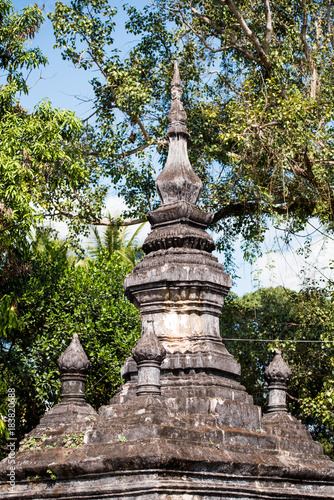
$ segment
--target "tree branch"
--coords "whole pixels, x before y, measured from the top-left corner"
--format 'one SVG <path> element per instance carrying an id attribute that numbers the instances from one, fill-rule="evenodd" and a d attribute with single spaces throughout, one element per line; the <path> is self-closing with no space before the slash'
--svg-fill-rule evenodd
<path id="1" fill-rule="evenodd" d="M 143 124 L 139 118 L 139 117 L 134 115 L 128 111 L 125 112 L 138 124 L 138 125 L 141 130 L 146 141 L 150 141 L 150 137 Z"/>
<path id="2" fill-rule="evenodd" d="M 213 22 L 213 21 L 203 14 L 200 13 L 196 8 L 192 6 L 190 2 L 188 2 L 189 7 L 194 14 L 203 21 L 209 26 L 220 34 L 224 36 L 225 32 L 220 26 Z"/>
<path id="3" fill-rule="evenodd" d="M 113 86 L 109 83 L 108 76 L 103 69 L 101 64 L 90 50 L 86 51 L 90 56 L 99 69 L 106 80 L 110 89 L 113 99 L 118 109 L 124 113 L 125 113 L 137 123 L 141 130 L 146 141 L 150 141 L 150 137 L 139 117 L 134 115 L 128 110 L 120 108 L 117 104 L 117 97 L 114 90 Z M 89 48 L 89 45 L 90 47 L 89 41 L 84 33 L 81 33 L 86 42 Z"/>
<path id="4" fill-rule="evenodd" d="M 239 43 L 235 37 L 231 34 L 229 34 L 229 37 L 231 41 L 231 45 L 238 51 L 246 56 L 247 58 L 260 65 L 260 61 L 249 51 Z"/>
<path id="5" fill-rule="evenodd" d="M 227 47 L 223 47 L 218 49 L 213 49 L 213 47 L 209 45 L 206 41 L 193 27 L 188 21 L 182 14 L 181 12 L 180 12 L 182 19 L 184 23 L 188 28 L 189 30 L 193 32 L 196 37 L 202 42 L 205 47 L 206 48 L 213 53 L 218 53 L 223 51 L 227 49 Z"/>
<path id="6" fill-rule="evenodd" d="M 263 49 L 259 40 L 257 37 L 249 27 L 246 21 L 241 14 L 232 0 L 217 0 L 222 4 L 227 5 L 228 7 L 234 15 L 238 22 L 241 28 L 247 37 L 252 43 L 259 58 L 267 72 L 270 74 L 271 68 L 271 64 L 267 56 L 267 55 Z"/>
<path id="7" fill-rule="evenodd" d="M 311 202 L 305 204 L 306 201 L 294 199 L 290 205 L 284 204 L 271 205 L 271 207 L 264 207 L 262 203 L 258 202 L 232 203 L 227 204 L 216 212 L 210 226 L 212 226 L 222 219 L 233 216 L 252 215 L 256 213 L 269 214 L 275 213 L 281 215 L 285 215 L 288 213 L 292 213 L 302 206 L 307 209 L 311 215 L 314 211 L 316 204 Z"/>
<path id="8" fill-rule="evenodd" d="M 50 217 L 54 216 L 61 215 L 66 217 L 70 219 L 75 219 L 80 220 L 84 222 L 89 225 L 98 226 L 121 226 L 119 227 L 130 226 L 140 224 L 147 222 L 147 218 L 142 218 L 130 220 L 122 221 L 116 220 L 112 220 L 96 219 L 92 221 L 86 221 L 85 217 L 80 217 L 71 213 L 62 210 L 57 207 L 57 213 L 51 214 Z"/>
<path id="9" fill-rule="evenodd" d="M 266 28 L 265 43 L 264 50 L 265 54 L 268 54 L 271 40 L 272 32 L 272 15 L 270 7 L 270 0 L 265 0 L 265 6 L 266 24 Z"/>
<path id="10" fill-rule="evenodd" d="M 316 98 L 316 93 L 318 77 L 317 71 L 315 66 L 307 40 L 306 35 L 308 27 L 307 17 L 308 17 L 304 0 L 299 0 L 300 5 L 303 11 L 303 23 L 302 28 L 300 33 L 300 37 L 303 45 L 305 55 L 310 69 L 311 77 L 310 94 L 310 98 Z"/>
<path id="11" fill-rule="evenodd" d="M 147 220 L 146 218 L 141 218 L 137 219 L 124 221 L 117 221 L 112 220 L 112 221 L 101 220 L 89 223 L 92 225 L 105 226 L 120 226 L 122 227 L 136 225 L 141 224 L 148 221 Z"/>
<path id="12" fill-rule="evenodd" d="M 231 46 L 238 51 L 242 53 L 248 58 L 260 65 L 260 62 L 253 54 L 240 44 L 237 40 L 233 35 L 228 33 L 228 36 L 230 40 Z M 202 14 L 189 3 L 189 7 L 194 14 L 203 21 L 214 30 L 221 35 L 226 34 L 224 30 L 206 16 Z M 181 11 L 180 13 L 183 20 L 184 20 Z"/>
<path id="13" fill-rule="evenodd" d="M 292 396 L 292 395 L 287 392 L 287 394 L 288 398 L 289 398 L 295 401 L 300 402 L 300 399 L 297 398 Z"/>
<path id="14" fill-rule="evenodd" d="M 134 154 L 151 146 L 168 146 L 169 143 L 168 140 L 162 139 L 160 140 L 146 142 L 133 149 L 119 153 L 114 155 L 114 157 L 119 158 L 123 158 L 128 157 Z M 89 151 L 91 152 L 85 152 L 86 155 L 98 158 L 101 158 L 101 154 L 97 152 L 93 151 Z"/>
<path id="15" fill-rule="evenodd" d="M 330 42 L 332 47 L 332 51 L 334 48 L 334 40 L 332 32 L 331 23 L 331 18 L 330 20 L 331 14 L 331 7 L 332 9 L 331 0 L 328 4 L 326 15 L 327 25 L 328 33 L 330 38 Z"/>
<path id="16" fill-rule="evenodd" d="M 136 148 L 135 148 L 131 150 L 120 153 L 119 154 L 115 156 L 119 158 L 124 158 L 136 153 L 151 146 L 168 146 L 169 142 L 167 140 L 161 139 L 163 140 L 159 140 L 148 142 L 149 143 L 144 143 Z"/>
<path id="17" fill-rule="evenodd" d="M 90 118 L 92 118 L 97 112 L 97 110 L 93 110 L 95 111 L 93 112 L 86 118 L 82 120 L 84 122 L 82 123 L 87 122 L 88 122 Z"/>

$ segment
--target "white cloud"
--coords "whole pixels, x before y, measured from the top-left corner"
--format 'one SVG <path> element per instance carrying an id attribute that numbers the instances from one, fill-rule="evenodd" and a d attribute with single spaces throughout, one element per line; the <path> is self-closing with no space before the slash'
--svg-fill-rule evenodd
<path id="1" fill-rule="evenodd" d="M 239 279 L 235 279 L 231 290 L 240 296 L 253 291 L 259 287 L 270 287 L 281 286 L 298 291 L 303 285 L 305 278 L 316 281 L 321 285 L 321 279 L 326 280 L 330 279 L 334 280 L 334 270 L 329 267 L 334 258 L 334 241 L 332 237 L 324 238 L 320 232 L 316 230 L 315 221 L 311 221 L 303 233 L 292 236 L 289 245 L 285 245 L 282 240 L 282 230 L 271 226 L 266 235 L 265 241 L 262 246 L 263 255 L 252 265 L 244 261 L 241 248 L 241 238 L 235 248 L 235 258 Z M 308 258 L 298 252 L 308 235 L 311 239 Z M 224 255 L 216 254 L 221 263 L 224 259 Z"/>
<path id="2" fill-rule="evenodd" d="M 285 250 L 268 253 L 256 261 L 256 267 L 259 272 L 259 278 L 262 286 L 276 286 L 280 285 L 295 290 L 299 290 L 302 286 L 306 276 L 306 278 L 320 282 L 322 278 L 327 279 L 334 279 L 334 270 L 329 268 L 330 264 L 334 257 L 334 241 L 320 238 L 311 243 L 309 256 L 307 258 L 297 253 L 296 248 L 290 248 Z"/>

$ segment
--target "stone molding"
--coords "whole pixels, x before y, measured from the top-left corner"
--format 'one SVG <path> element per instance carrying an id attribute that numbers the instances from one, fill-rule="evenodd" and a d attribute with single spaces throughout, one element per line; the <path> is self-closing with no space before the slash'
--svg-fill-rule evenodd
<path id="1" fill-rule="evenodd" d="M 174 224 L 172 232 L 170 227 L 163 227 L 154 229 L 147 237 L 142 248 L 146 254 L 162 249 L 175 248 L 182 248 L 197 249 L 202 251 L 211 252 L 215 249 L 215 245 L 211 236 L 207 233 L 204 230 L 182 224 Z"/>
<path id="2" fill-rule="evenodd" d="M 202 212 L 197 206 L 185 201 L 184 201 L 163 205 L 159 207 L 154 211 L 147 212 L 147 218 L 151 225 L 152 229 L 162 226 L 171 225 L 179 223 L 182 223 L 205 229 L 211 222 L 215 214 Z"/>
<path id="3" fill-rule="evenodd" d="M 70 491 L 76 500 L 92 500 L 90 489 L 99 493 L 93 495 L 95 500 L 108 500 L 113 499 L 136 500 L 140 499 L 147 500 L 223 500 L 266 500 L 270 499 L 281 500 L 327 500 L 333 498 L 332 491 L 334 487 L 334 483 L 319 480 L 315 482 L 306 478 L 297 485 L 294 479 L 280 478 L 276 475 L 267 479 L 250 470 L 249 474 L 233 472 L 229 473 L 219 472 L 182 471 L 182 478 L 179 470 L 171 467 L 167 471 L 152 467 L 149 471 L 145 469 L 117 471 L 112 474 L 87 475 L 79 482 L 69 478 L 63 485 L 50 480 L 43 486 L 37 482 L 31 484 L 30 488 L 24 483 L 18 487 L 17 494 L 6 493 L 2 495 L 3 500 L 36 500 L 35 494 L 37 490 L 39 497 L 48 500 L 68 500 Z M 35 493 L 32 489 L 33 485 Z"/>

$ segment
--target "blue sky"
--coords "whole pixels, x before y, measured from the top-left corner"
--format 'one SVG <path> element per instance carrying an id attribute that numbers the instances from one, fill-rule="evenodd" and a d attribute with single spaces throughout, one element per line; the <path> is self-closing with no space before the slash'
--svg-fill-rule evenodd
<path id="1" fill-rule="evenodd" d="M 54 106 L 64 109 L 70 109 L 76 112 L 82 118 L 89 116 L 89 112 L 91 108 L 91 104 L 85 103 L 78 99 L 89 99 L 93 96 L 89 82 L 95 76 L 93 71 L 86 71 L 82 69 L 75 68 L 71 63 L 62 59 L 61 51 L 53 49 L 55 41 L 51 22 L 46 18 L 47 14 L 54 11 L 55 2 L 48 1 L 44 3 L 45 22 L 42 26 L 33 43 L 41 48 L 43 52 L 48 58 L 49 64 L 46 68 L 33 72 L 29 78 L 29 84 L 31 88 L 29 96 L 23 96 L 22 103 L 28 110 L 32 110 L 33 106 L 42 99 L 47 98 L 51 100 Z M 130 46 L 137 41 L 133 36 L 126 33 L 124 29 L 124 24 L 127 17 L 123 10 L 122 6 L 125 2 L 115 2 L 114 6 L 118 9 L 118 13 L 115 18 L 117 25 L 115 33 L 115 45 L 126 54 Z M 24 0 L 17 0 L 13 2 L 15 9 L 19 10 L 32 3 Z M 143 6 L 147 3 L 142 1 L 133 2 L 137 7 Z"/>
<path id="2" fill-rule="evenodd" d="M 294 252 L 298 246 L 297 239 L 293 242 L 291 247 L 279 247 L 275 242 L 276 230 L 272 227 L 266 237 L 266 241 L 263 247 L 263 256 L 252 266 L 244 262 L 240 248 L 240 241 L 236 246 L 236 260 L 238 267 L 237 274 L 241 278 L 234 283 L 233 290 L 240 295 L 252 291 L 260 284 L 264 286 L 275 286 L 280 285 L 299 290 L 303 275 L 302 270 L 306 265 L 308 275 L 317 279 L 323 271 L 329 277 L 328 264 L 333 255 L 334 247 L 334 242 L 330 240 L 326 242 L 318 235 L 314 240 L 310 257 L 307 263 Z M 44 69 L 33 72 L 29 78 L 30 91 L 29 96 L 22 96 L 21 103 L 27 109 L 32 112 L 33 106 L 43 99 L 50 99 L 54 107 L 75 111 L 78 116 L 83 119 L 90 116 L 92 92 L 89 82 L 95 75 L 93 71 L 86 71 L 77 69 L 70 63 L 62 59 L 60 51 L 52 49 L 55 42 L 51 23 L 47 18 L 33 43 L 40 47 L 47 56 L 50 64 Z M 116 2 L 112 5 L 118 8 L 118 13 L 115 19 L 117 25 L 115 33 L 115 45 L 125 54 L 136 41 L 135 36 L 126 34 L 124 27 L 126 16 L 122 8 L 123 2 Z M 112 194 L 108 197 L 106 208 L 112 212 L 119 213 L 122 208 L 122 201 Z M 13 2 L 15 9 L 19 10 L 31 3 L 23 0 L 17 0 Z M 45 1 L 45 14 L 53 12 L 55 2 Z M 141 0 L 126 3 L 132 3 L 138 7 L 142 7 L 148 3 Z M 216 254 L 220 261 L 224 260 L 221 255 Z M 143 239 L 148 230 L 141 233 Z"/>

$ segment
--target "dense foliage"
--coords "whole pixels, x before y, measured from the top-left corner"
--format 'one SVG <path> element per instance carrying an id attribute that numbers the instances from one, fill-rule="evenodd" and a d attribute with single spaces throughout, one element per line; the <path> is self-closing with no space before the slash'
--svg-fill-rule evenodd
<path id="1" fill-rule="evenodd" d="M 325 452 L 334 458 L 334 342 L 334 322 L 333 291 L 310 287 L 299 292 L 278 288 L 260 289 L 252 294 L 247 294 L 240 298 L 234 294 L 228 295 L 221 319 L 221 333 L 223 338 L 249 339 L 253 342 L 239 341 L 225 341 L 227 348 L 240 361 L 242 372 L 241 381 L 246 387 L 248 392 L 253 395 L 255 403 L 266 409 L 266 385 L 263 375 L 264 370 L 273 358 L 274 350 L 279 347 L 283 352 L 284 357 L 293 372 L 292 379 L 288 389 L 288 408 L 294 416 L 300 419 L 307 425 L 313 436 L 323 444 Z M 325 341 L 322 343 L 290 342 L 294 340 Z M 260 342 L 264 340 L 271 340 L 271 342 Z"/>
<path id="2" fill-rule="evenodd" d="M 30 70 L 46 64 L 47 60 L 39 48 L 31 48 L 29 42 L 37 33 L 43 20 L 42 10 L 36 5 L 26 7 L 20 12 L 15 12 L 10 0 L 0 0 L 0 73 L 2 80 L 0 87 L 0 132 L 1 138 L 0 161 L 0 249 L 6 260 L 1 265 L 15 265 L 13 253 L 17 239 L 26 238 L 31 226 L 40 222 L 46 217 L 68 218 L 74 232 L 78 232 L 78 224 L 82 219 L 89 220 L 101 211 L 102 200 L 107 190 L 100 183 L 101 169 L 94 160 L 84 157 L 82 146 L 89 132 L 75 116 L 73 112 L 54 109 L 48 100 L 37 104 L 33 112 L 29 114 L 20 104 L 19 98 L 21 93 L 28 93 L 28 84 L 27 80 Z"/>
<path id="3" fill-rule="evenodd" d="M 118 187 L 130 207 L 130 216 L 143 216 L 155 203 L 153 181 L 155 174 L 152 164 L 153 153 L 158 150 L 162 163 L 166 154 L 166 118 L 170 98 L 169 87 L 173 59 L 179 59 L 184 87 L 184 99 L 190 133 L 190 158 L 205 187 L 202 205 L 215 212 L 215 229 L 220 232 L 220 247 L 230 256 L 234 240 L 239 234 L 243 235 L 245 255 L 249 260 L 254 259 L 269 223 L 287 223 L 287 231 L 298 231 L 311 217 L 316 217 L 327 230 L 332 231 L 334 166 L 333 152 L 333 10 L 330 1 L 287 0 L 243 1 L 224 0 L 172 1 L 158 0 L 141 11 L 127 3 L 124 7 L 129 17 L 125 30 L 137 40 L 124 57 L 113 37 L 116 10 L 105 0 L 73 0 L 67 3 L 58 2 L 52 18 L 58 47 L 62 49 L 64 58 L 83 68 L 94 67 L 97 75 L 93 80 L 96 140 L 94 151 L 106 173 Z"/>
<path id="4" fill-rule="evenodd" d="M 31 247 L 25 259 L 25 271 L 19 278 L 10 276 L 5 278 L 1 275 L 0 316 L 0 414 L 7 415 L 7 388 L 14 388 L 17 399 L 16 412 L 16 437 L 20 439 L 37 424 L 47 409 L 59 401 L 60 384 L 57 360 L 69 344 L 74 333 L 77 333 L 91 363 L 87 386 L 87 401 L 96 408 L 107 403 L 121 382 L 120 367 L 130 352 L 140 333 L 139 313 L 124 297 L 123 280 L 132 267 L 118 254 L 109 255 L 102 251 L 95 260 L 88 260 L 81 266 L 68 261 L 66 245 L 41 237 Z M 5 446 L 5 432 L 1 438 Z"/>

